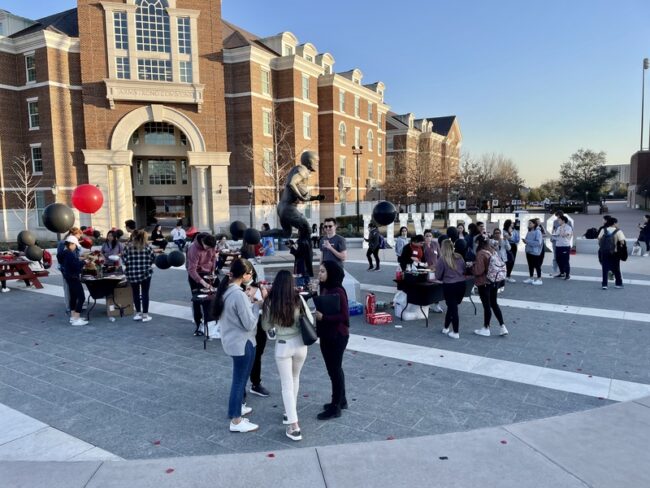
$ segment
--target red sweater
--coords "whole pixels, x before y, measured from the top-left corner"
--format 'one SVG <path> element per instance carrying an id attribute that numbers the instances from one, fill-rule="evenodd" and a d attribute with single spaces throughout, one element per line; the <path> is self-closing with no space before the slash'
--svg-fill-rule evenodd
<path id="1" fill-rule="evenodd" d="M 321 295 L 332 295 L 337 294 L 340 298 L 340 312 L 333 314 L 323 314 L 323 319 L 317 322 L 317 328 L 318 336 L 322 338 L 331 339 L 338 335 L 349 337 L 349 310 L 347 294 L 343 288 L 335 288 L 333 289 L 321 289 Z"/>

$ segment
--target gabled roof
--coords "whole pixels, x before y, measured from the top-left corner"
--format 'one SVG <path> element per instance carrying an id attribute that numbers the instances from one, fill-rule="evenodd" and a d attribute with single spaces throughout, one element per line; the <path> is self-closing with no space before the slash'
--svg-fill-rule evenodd
<path id="1" fill-rule="evenodd" d="M 447 136 L 456 118 L 455 114 L 450 116 L 427 118 L 428 121 L 432 122 L 433 126 L 432 131 L 443 136 Z"/>
<path id="2" fill-rule="evenodd" d="M 223 40 L 223 45 L 224 49 L 233 49 L 244 46 L 253 45 L 279 56 L 280 54 L 276 52 L 261 42 L 260 42 L 259 37 L 223 19 L 221 20 L 223 31 L 222 30 Z"/>
<path id="3" fill-rule="evenodd" d="M 75 8 L 36 20 L 34 25 L 13 34 L 8 37 L 15 38 L 20 37 L 43 30 L 47 30 L 66 35 L 70 37 L 78 37 L 79 35 L 77 9 Z"/>
<path id="4" fill-rule="evenodd" d="M 403 121 L 402 118 L 403 116 L 391 111 L 387 112 L 387 117 L 391 119 L 390 123 L 397 128 L 399 128 L 398 125 L 402 127 L 403 128 L 408 128 L 408 124 Z"/>

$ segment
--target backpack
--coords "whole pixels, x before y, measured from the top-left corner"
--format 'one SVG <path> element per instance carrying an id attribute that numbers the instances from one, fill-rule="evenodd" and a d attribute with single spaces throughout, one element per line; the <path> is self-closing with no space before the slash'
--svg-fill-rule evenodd
<path id="1" fill-rule="evenodd" d="M 487 273 L 487 280 L 491 283 L 495 284 L 504 281 L 506 277 L 506 266 L 500 256 L 496 252 L 491 255 L 489 262 Z"/>
<path id="2" fill-rule="evenodd" d="M 618 228 L 613 232 L 608 232 L 605 228 L 603 236 L 599 244 L 599 251 L 604 255 L 614 255 L 617 249 L 616 246 L 615 235 L 618 231 Z"/>
<path id="3" fill-rule="evenodd" d="M 43 257 L 42 262 L 43 260 L 43 265 L 46 270 L 51 268 L 52 264 L 52 255 L 49 251 L 45 250 L 43 250 Z"/>
<path id="4" fill-rule="evenodd" d="M 379 249 L 386 249 L 390 248 L 390 247 L 387 242 L 383 235 L 379 234 L 380 240 Z"/>
<path id="5" fill-rule="evenodd" d="M 592 227 L 592 228 L 587 229 L 586 233 L 584 235 L 585 238 L 588 239 L 595 239 L 598 237 L 598 233 L 597 229 Z"/>

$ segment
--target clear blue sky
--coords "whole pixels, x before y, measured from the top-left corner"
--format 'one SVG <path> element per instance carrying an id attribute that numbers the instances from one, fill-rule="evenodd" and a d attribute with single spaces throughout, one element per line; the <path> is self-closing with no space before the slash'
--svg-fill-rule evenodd
<path id="1" fill-rule="evenodd" d="M 364 82 L 382 81 L 387 85 L 385 100 L 396 113 L 414 112 L 417 117 L 457 114 L 464 137 L 463 149 L 473 155 L 495 151 L 513 159 L 530 185 L 556 176 L 559 167 L 578 147 L 607 151 L 608 163 L 626 163 L 639 146 L 642 59 L 650 56 L 650 1 L 646 0 L 445 0 L 374 0 L 330 0 L 323 2 L 288 0 L 224 0 L 222 10 L 225 19 L 263 37 L 289 29 L 302 42 L 312 42 L 319 50 L 333 53 L 338 72 L 357 67 L 364 73 Z M 0 7 L 31 19 L 76 6 L 75 0 L 2 0 Z M 647 104 L 644 141 L 647 146 L 650 108 Z M 646 85 L 650 99 L 650 71 Z"/>

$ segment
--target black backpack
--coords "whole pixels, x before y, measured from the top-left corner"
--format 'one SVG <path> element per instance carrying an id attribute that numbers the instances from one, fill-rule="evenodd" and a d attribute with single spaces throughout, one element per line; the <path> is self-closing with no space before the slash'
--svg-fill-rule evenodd
<path id="1" fill-rule="evenodd" d="M 598 233 L 597 229 L 592 227 L 593 228 L 589 228 L 584 235 L 585 238 L 588 239 L 595 239 L 598 237 Z"/>
<path id="2" fill-rule="evenodd" d="M 612 255 L 616 253 L 617 249 L 615 235 L 619 231 L 617 229 L 610 233 L 605 228 L 603 231 L 603 236 L 600 241 L 599 246 L 600 253 L 603 255 Z"/>

